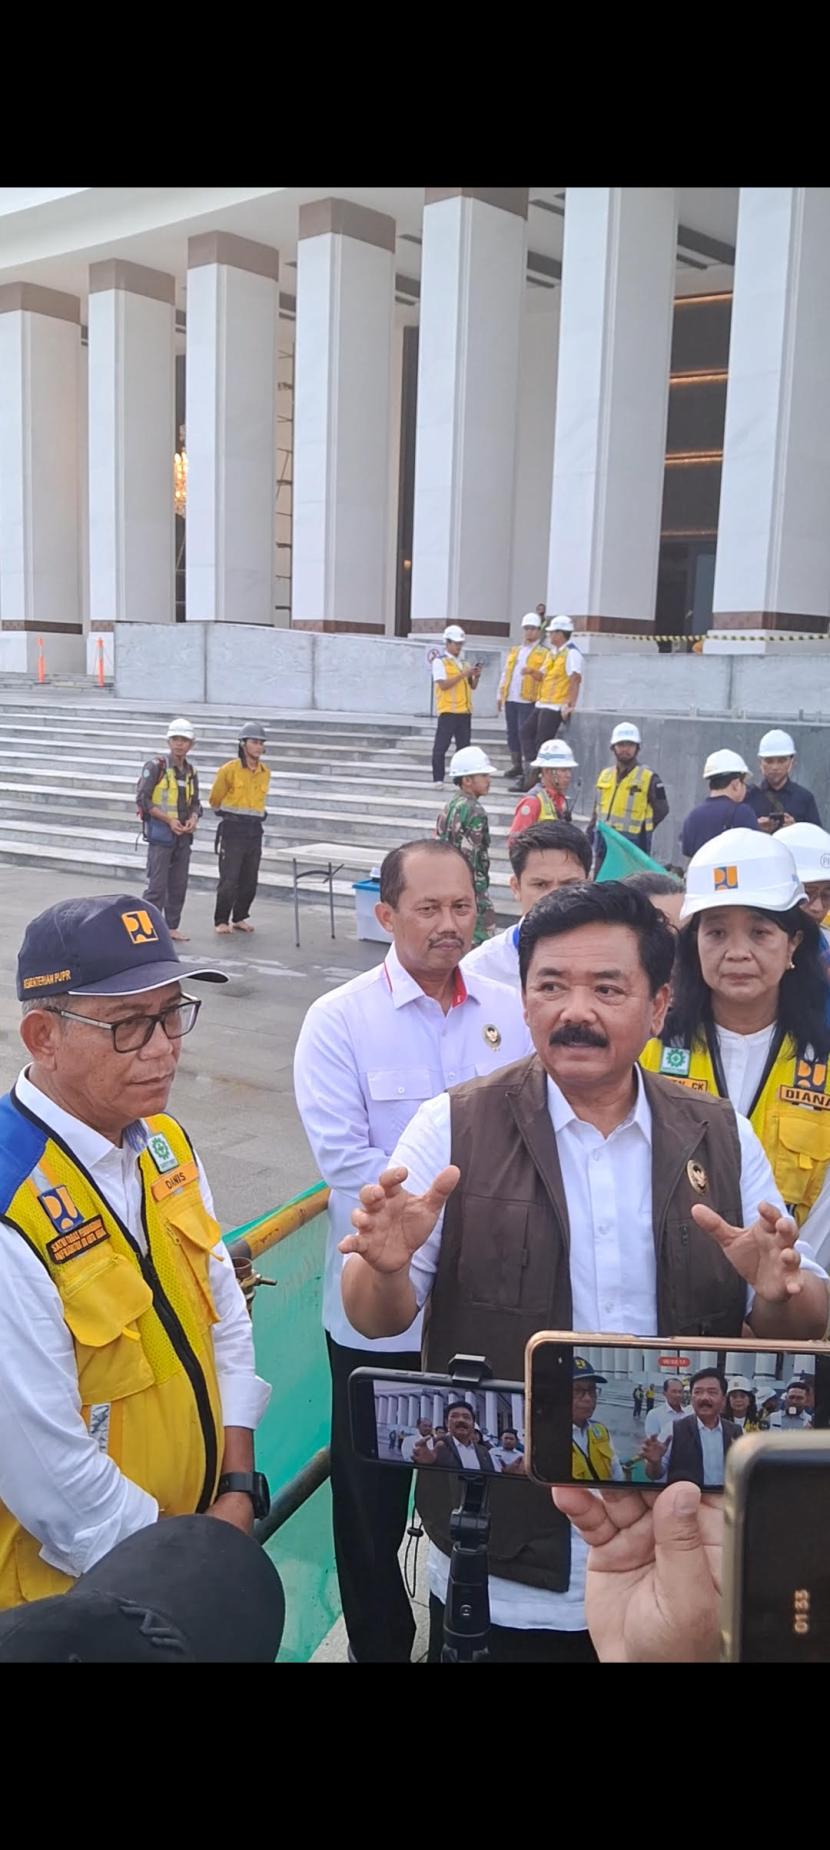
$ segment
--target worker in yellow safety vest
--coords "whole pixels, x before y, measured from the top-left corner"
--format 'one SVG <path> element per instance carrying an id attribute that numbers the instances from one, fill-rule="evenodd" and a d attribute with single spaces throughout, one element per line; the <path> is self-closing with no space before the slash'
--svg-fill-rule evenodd
<path id="1" fill-rule="evenodd" d="M 549 653 L 542 636 L 542 621 L 538 612 L 525 613 L 521 621 L 522 641 L 509 649 L 498 691 L 497 710 L 505 712 L 508 742 L 511 758 L 511 775 L 518 780 L 529 770 L 536 748 L 536 700 L 548 666 Z"/>
<path id="2" fill-rule="evenodd" d="M 28 925 L 19 955 L 17 993 L 24 1006 L 20 1033 L 30 1061 L 0 1107 L 0 1609 L 62 1593 L 124 1538 L 165 1516 L 208 1513 L 247 1531 L 268 1506 L 267 1485 L 254 1471 L 253 1434 L 271 1392 L 255 1375 L 250 1319 L 217 1223 L 203 1167 L 184 1129 L 166 1110 L 183 1038 L 194 1026 L 201 1003 L 184 992 L 182 978 L 226 982 L 224 974 L 207 966 L 182 968 L 161 912 L 131 895 L 110 895 L 59 902 Z"/>
<path id="3" fill-rule="evenodd" d="M 804 893 L 792 855 L 779 836 L 768 837 L 755 830 L 735 829 L 706 842 L 689 864 L 670 1009 L 660 1038 L 649 1041 L 639 1061 L 646 1070 L 663 1074 L 685 1087 L 729 1099 L 736 1111 L 749 1119 L 767 1155 L 781 1197 L 811 1251 L 825 1266 L 830 1258 L 830 1049 L 819 928 L 804 909 Z"/>
<path id="4" fill-rule="evenodd" d="M 658 774 L 638 762 L 642 735 L 632 722 L 620 722 L 613 728 L 610 741 L 616 763 L 602 770 L 597 780 L 594 805 L 588 832 L 591 837 L 597 821 L 601 820 L 633 842 L 646 853 L 650 853 L 653 832 L 670 811 L 664 786 Z"/>
<path id="5" fill-rule="evenodd" d="M 464 630 L 459 625 L 449 624 L 443 632 L 444 649 L 432 662 L 432 678 L 435 691 L 437 722 L 432 755 L 433 782 L 437 787 L 444 783 L 446 756 L 450 743 L 454 738 L 456 750 L 465 749 L 471 742 L 472 706 L 472 693 L 478 685 L 482 664 L 466 662 L 462 652 L 466 638 Z"/>
<path id="6" fill-rule="evenodd" d="M 180 717 L 172 720 L 167 730 L 168 753 L 147 760 L 144 764 L 136 795 L 138 813 L 142 821 L 142 832 L 148 845 L 147 878 L 143 898 L 162 910 L 174 941 L 186 942 L 187 938 L 180 928 L 187 888 L 193 839 L 202 810 L 200 799 L 198 774 L 188 755 L 196 735 L 190 720 Z"/>
<path id="7" fill-rule="evenodd" d="M 554 739 L 544 742 L 531 768 L 538 777 L 538 782 L 518 803 L 508 834 L 508 843 L 524 829 L 537 823 L 558 820 L 570 822 L 573 809 L 567 798 L 574 770 L 579 767 L 570 746 L 563 740 Z"/>
<path id="8" fill-rule="evenodd" d="M 263 761 L 265 734 L 263 725 L 251 720 L 241 728 L 237 757 L 219 767 L 209 798 L 211 808 L 218 814 L 219 822 L 216 834 L 216 850 L 219 860 L 219 874 L 214 913 L 214 928 L 218 935 L 228 935 L 233 929 L 249 935 L 254 929 L 249 914 L 256 895 L 266 815 L 266 803 L 271 773 Z"/>
<path id="9" fill-rule="evenodd" d="M 624 1481 L 624 1474 L 607 1426 L 593 1418 L 596 1407 L 598 1386 L 607 1385 L 607 1379 L 597 1372 L 586 1357 L 573 1355 L 572 1412 L 572 1477 L 581 1482 Z"/>
<path id="10" fill-rule="evenodd" d="M 544 675 L 536 694 L 536 720 L 533 756 L 537 756 L 543 743 L 556 737 L 561 727 L 568 723 L 577 705 L 583 674 L 583 659 L 581 651 L 573 641 L 573 620 L 565 615 L 554 615 L 549 621 L 547 637 L 549 649 Z"/>

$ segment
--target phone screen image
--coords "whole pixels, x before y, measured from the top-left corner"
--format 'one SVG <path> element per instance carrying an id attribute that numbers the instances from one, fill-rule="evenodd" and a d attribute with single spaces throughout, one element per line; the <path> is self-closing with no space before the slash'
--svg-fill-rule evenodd
<path id="1" fill-rule="evenodd" d="M 570 1343 L 544 1342 L 531 1351 L 531 1473 L 550 1484 L 615 1484 L 658 1489 L 684 1479 L 707 1491 L 723 1490 L 727 1452 L 738 1439 L 757 1431 L 790 1432 L 828 1424 L 829 1356 L 720 1352 L 690 1344 L 639 1349 L 627 1345 L 575 1348 Z M 768 1373 L 755 1373 L 759 1360 Z"/>
<path id="2" fill-rule="evenodd" d="M 470 1475 L 525 1477 L 524 1389 L 520 1383 L 488 1383 L 477 1389 L 456 1386 L 445 1377 L 364 1370 L 351 1375 L 350 1392 L 353 1438 L 357 1452 L 386 1468 L 441 1470 Z"/>

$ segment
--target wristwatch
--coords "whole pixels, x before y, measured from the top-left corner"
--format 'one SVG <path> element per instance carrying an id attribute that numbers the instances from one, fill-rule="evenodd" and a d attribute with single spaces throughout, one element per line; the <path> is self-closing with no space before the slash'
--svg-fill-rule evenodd
<path id="1" fill-rule="evenodd" d="M 253 1505 L 255 1518 L 260 1520 L 268 1515 L 270 1507 L 270 1491 L 267 1479 L 262 1472 L 232 1472 L 221 1475 L 217 1489 L 217 1498 L 226 1494 L 245 1494 L 249 1496 Z"/>

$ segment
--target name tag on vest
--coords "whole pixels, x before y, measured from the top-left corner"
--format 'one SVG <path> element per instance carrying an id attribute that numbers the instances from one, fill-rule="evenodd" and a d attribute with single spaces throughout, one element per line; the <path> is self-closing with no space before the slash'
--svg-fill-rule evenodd
<path id="1" fill-rule="evenodd" d="M 191 1160 L 184 1163 L 173 1172 L 159 1177 L 151 1186 L 152 1197 L 157 1201 L 163 1200 L 198 1179 L 198 1167 L 195 1160 Z"/>
<path id="2" fill-rule="evenodd" d="M 672 1072 L 671 1076 L 673 1083 L 677 1084 L 691 1090 L 705 1093 L 709 1091 L 709 1087 L 706 1079 L 699 1079 L 688 1077 L 680 1077 Z"/>
<path id="3" fill-rule="evenodd" d="M 800 1106 L 819 1111 L 830 1110 L 830 1095 L 823 1093 L 818 1093 L 802 1087 L 781 1085 L 778 1089 L 779 1098 L 783 1101 L 793 1103 Z"/>

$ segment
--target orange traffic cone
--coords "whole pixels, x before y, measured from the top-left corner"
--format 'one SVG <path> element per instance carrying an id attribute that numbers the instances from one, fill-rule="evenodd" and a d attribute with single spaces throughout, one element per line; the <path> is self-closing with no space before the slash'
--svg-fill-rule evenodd
<path id="1" fill-rule="evenodd" d="M 45 681 L 45 669 L 44 646 L 43 639 L 38 637 L 37 647 L 38 651 L 37 678 L 38 684 L 42 685 Z"/>
<path id="2" fill-rule="evenodd" d="M 97 662 L 96 673 L 98 686 L 103 688 L 105 683 L 104 664 L 104 650 L 103 639 L 99 637 L 97 643 Z"/>

